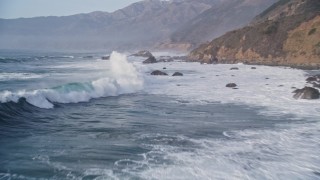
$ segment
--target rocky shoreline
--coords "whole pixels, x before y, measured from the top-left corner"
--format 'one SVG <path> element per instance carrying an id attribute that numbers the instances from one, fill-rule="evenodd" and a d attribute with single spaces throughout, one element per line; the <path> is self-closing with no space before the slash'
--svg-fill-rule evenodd
<path id="1" fill-rule="evenodd" d="M 134 56 L 138 56 L 143 57 L 148 59 L 143 61 L 143 64 L 150 64 L 162 62 L 172 62 L 176 60 L 187 62 L 198 62 L 202 64 L 235 64 L 242 63 L 246 65 L 253 65 L 276 66 L 281 66 L 298 69 L 305 70 L 320 70 L 320 65 L 316 64 L 310 65 L 301 64 L 303 65 L 297 65 L 278 63 L 269 63 L 257 62 L 249 61 L 251 62 L 234 60 L 232 61 L 220 61 L 216 59 L 213 59 L 209 61 L 198 61 L 190 60 L 188 56 L 159 56 L 158 59 L 149 51 L 144 50 L 137 53 L 131 55 Z M 293 98 L 296 99 L 320 99 L 320 74 L 316 75 L 311 75 L 306 78 L 306 86 L 300 89 L 296 88 L 297 87 L 292 87 L 292 89 L 296 89 L 291 93 L 294 93 Z M 156 76 L 168 76 L 168 73 L 158 70 L 154 70 L 149 74 Z M 226 88 L 238 89 L 236 82 L 231 82 L 226 84 Z M 183 76 L 182 72 L 176 72 L 171 76 Z M 230 68 L 230 71 L 236 71 L 240 69 L 236 66 Z M 253 70 L 257 70 L 257 67 L 252 66 L 251 69 Z M 166 70 L 165 66 L 162 70 Z"/>
<path id="2" fill-rule="evenodd" d="M 234 60 L 214 60 L 208 59 L 210 60 L 202 59 L 196 59 L 188 57 L 187 56 L 186 61 L 191 62 L 198 62 L 204 64 L 235 64 L 242 63 L 248 65 L 255 65 L 274 66 L 280 66 L 287 67 L 304 70 L 320 70 L 320 64 L 318 63 L 309 63 L 295 64 L 287 62 L 271 61 L 264 61 L 266 62 L 260 61 L 252 61 Z"/>
<path id="3" fill-rule="evenodd" d="M 286 67 L 304 70 L 320 70 L 320 63 L 298 63 L 300 64 L 295 63 L 278 61 L 266 61 L 250 60 L 230 59 L 206 58 L 194 58 L 196 57 L 192 55 L 192 53 L 186 56 L 160 56 L 156 58 L 155 57 L 150 51 L 146 50 L 143 50 L 138 52 L 131 55 L 132 56 L 144 57 L 147 58 L 143 63 L 145 64 L 163 62 L 170 62 L 178 60 L 180 61 L 189 62 L 198 62 L 202 64 L 235 64 L 242 63 L 248 65 L 252 65 L 277 66 Z"/>

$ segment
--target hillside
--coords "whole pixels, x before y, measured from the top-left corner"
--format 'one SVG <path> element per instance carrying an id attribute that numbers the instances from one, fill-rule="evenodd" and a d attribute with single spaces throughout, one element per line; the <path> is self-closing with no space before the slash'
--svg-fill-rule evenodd
<path id="1" fill-rule="evenodd" d="M 191 60 L 209 63 L 214 59 L 221 63 L 234 63 L 241 62 L 255 64 L 282 65 L 292 66 L 311 67 L 316 68 L 320 67 L 320 0 L 280 0 L 255 18 L 249 26 L 233 31 L 229 32 L 222 36 L 206 44 L 200 46 L 189 54 Z"/>
<path id="2" fill-rule="evenodd" d="M 189 22 L 185 23 L 182 27 L 178 28 L 170 37 L 167 44 L 185 44 L 189 43 L 190 47 L 194 47 L 210 39 L 218 37 L 231 30 L 237 29 L 242 27 L 246 25 L 257 15 L 277 1 L 278 0 L 228 0 L 216 4 L 209 9 L 197 16 Z"/>
<path id="3" fill-rule="evenodd" d="M 62 50 L 95 50 L 118 49 L 126 49 L 144 47 L 149 47 L 155 43 L 170 36 L 175 30 L 187 22 L 211 7 L 217 0 L 200 0 L 196 1 L 188 0 L 174 0 L 170 1 L 152 0 L 145 0 L 116 11 L 112 13 L 102 12 L 95 12 L 87 14 L 79 14 L 70 16 L 56 17 L 44 17 L 11 19 L 0 19 L 0 48 L 5 49 L 39 49 Z"/>

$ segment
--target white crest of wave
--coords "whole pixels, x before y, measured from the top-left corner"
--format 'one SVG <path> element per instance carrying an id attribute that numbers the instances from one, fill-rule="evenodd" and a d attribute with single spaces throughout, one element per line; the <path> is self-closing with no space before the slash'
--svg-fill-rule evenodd
<path id="1" fill-rule="evenodd" d="M 117 81 L 118 85 L 120 85 L 122 93 L 128 93 L 132 91 L 133 90 L 138 90 L 134 88 L 136 88 L 140 89 L 140 87 L 143 83 L 137 70 L 131 63 L 128 63 L 126 56 L 122 54 L 115 52 L 113 52 L 110 57 L 111 71 L 113 78 L 118 80 Z"/>
<path id="2" fill-rule="evenodd" d="M 0 102 L 4 103 L 12 101 L 13 102 L 18 102 L 20 98 L 26 98 L 27 102 L 35 106 L 42 108 L 52 108 L 55 106 L 50 102 L 65 103 L 73 103 L 84 102 L 88 101 L 93 98 L 105 97 L 110 96 L 116 96 L 121 94 L 137 92 L 143 88 L 143 80 L 136 69 L 132 64 L 128 62 L 126 56 L 117 52 L 113 52 L 110 57 L 111 75 L 91 82 L 85 83 L 75 83 L 68 85 L 63 85 L 63 86 L 50 89 L 42 89 L 30 91 L 26 91 L 24 90 L 16 92 L 6 91 L 0 93 Z"/>

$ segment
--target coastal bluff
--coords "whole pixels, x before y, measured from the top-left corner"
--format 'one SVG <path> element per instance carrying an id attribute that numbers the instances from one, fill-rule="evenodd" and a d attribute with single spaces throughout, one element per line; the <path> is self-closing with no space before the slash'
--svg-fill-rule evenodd
<path id="1" fill-rule="evenodd" d="M 269 65 L 293 66 L 296 67 L 318 69 L 320 68 L 320 0 L 280 0 L 255 18 L 249 25 L 240 29 L 229 32 L 224 35 L 198 47 L 191 52 L 188 57 L 189 61 L 198 61 L 202 63 L 239 63 Z"/>

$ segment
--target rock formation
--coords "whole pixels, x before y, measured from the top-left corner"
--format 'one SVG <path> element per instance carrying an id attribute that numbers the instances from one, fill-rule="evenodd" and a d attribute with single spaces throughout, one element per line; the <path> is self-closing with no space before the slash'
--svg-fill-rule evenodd
<path id="1" fill-rule="evenodd" d="M 179 72 L 175 72 L 172 76 L 183 76 L 183 74 Z"/>
<path id="2" fill-rule="evenodd" d="M 152 72 L 151 75 L 162 76 L 167 76 L 168 74 L 159 70 L 156 70 Z"/>
<path id="3" fill-rule="evenodd" d="M 301 89 L 297 89 L 292 93 L 295 93 L 293 97 L 296 99 L 319 99 L 320 95 L 319 90 L 316 89 L 311 87 L 305 87 Z"/>
<path id="4" fill-rule="evenodd" d="M 240 29 L 229 32 L 222 36 L 214 40 L 209 43 L 203 44 L 189 54 L 189 60 L 193 61 L 208 62 L 213 58 L 217 58 L 219 63 L 236 63 L 241 62 L 249 64 L 278 65 L 295 66 L 309 68 L 320 68 L 320 0 L 280 0 L 272 6 L 255 18 L 250 25 Z"/>
<path id="5" fill-rule="evenodd" d="M 146 64 L 157 63 L 157 60 L 156 59 L 152 54 L 149 58 L 142 62 L 144 63 L 142 64 Z"/>
<path id="6" fill-rule="evenodd" d="M 233 88 L 237 87 L 237 84 L 233 83 L 230 83 L 226 85 L 226 87 Z"/>

